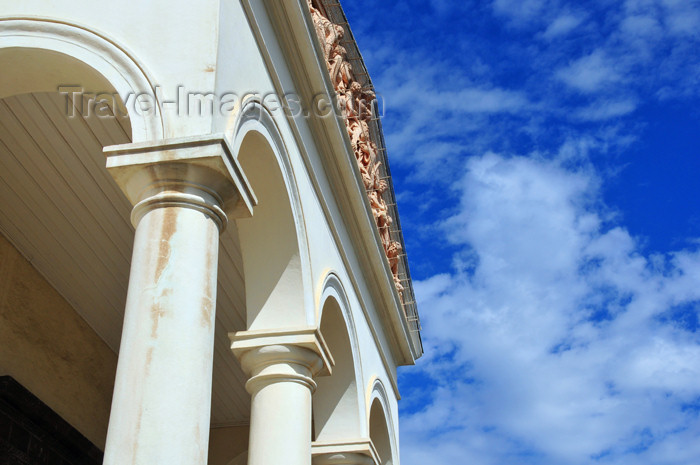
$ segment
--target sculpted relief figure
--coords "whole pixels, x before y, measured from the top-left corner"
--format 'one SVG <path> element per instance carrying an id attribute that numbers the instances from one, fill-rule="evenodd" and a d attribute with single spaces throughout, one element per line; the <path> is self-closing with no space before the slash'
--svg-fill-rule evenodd
<path id="1" fill-rule="evenodd" d="M 387 251 L 387 255 L 392 273 L 394 282 L 400 297 L 402 304 L 404 303 L 404 298 L 403 294 L 404 288 L 402 284 L 399 275 L 399 271 L 398 266 L 400 257 L 402 252 L 402 248 L 400 243 L 396 241 L 392 241 L 389 246 L 389 248 Z"/>
<path id="2" fill-rule="evenodd" d="M 373 115 L 372 106 L 373 101 L 376 100 L 376 96 L 374 92 L 370 90 L 364 90 L 360 87 L 358 92 L 360 97 L 356 101 L 356 107 L 359 117 L 367 121 L 371 121 Z"/>
<path id="3" fill-rule="evenodd" d="M 332 52 L 329 72 L 336 92 L 342 93 L 349 88 L 350 84 L 353 80 L 352 67 L 348 61 L 346 56 L 347 54 L 346 50 L 342 45 L 337 45 Z"/>
<path id="4" fill-rule="evenodd" d="M 355 96 L 362 91 L 361 85 L 354 80 L 344 92 L 338 94 L 338 106 L 343 115 L 346 119 L 346 124 L 349 128 L 349 119 L 352 117 L 356 119 L 355 104 Z"/>
<path id="5" fill-rule="evenodd" d="M 387 181 L 381 178 L 377 145 L 371 139 L 369 126 L 373 116 L 372 105 L 377 96 L 373 91 L 366 89 L 354 78 L 352 66 L 347 58 L 347 50 L 341 44 L 345 32 L 342 27 L 332 22 L 313 6 L 312 0 L 307 0 L 316 33 L 321 43 L 327 68 L 337 96 L 338 108 L 343 116 L 364 186 L 367 192 L 373 215 L 392 274 L 394 283 L 403 305 L 403 288 L 399 274 L 399 266 L 402 249 L 401 243 L 392 240 L 390 232 L 393 221 L 383 196 L 388 188 Z"/>
<path id="6" fill-rule="evenodd" d="M 338 32 L 338 28 L 342 29 L 323 16 L 319 10 L 314 7 L 311 0 L 306 0 L 311 13 L 316 33 L 324 49 L 324 56 L 328 67 L 330 62 L 331 53 L 334 47 L 340 40 L 337 36 Z"/>

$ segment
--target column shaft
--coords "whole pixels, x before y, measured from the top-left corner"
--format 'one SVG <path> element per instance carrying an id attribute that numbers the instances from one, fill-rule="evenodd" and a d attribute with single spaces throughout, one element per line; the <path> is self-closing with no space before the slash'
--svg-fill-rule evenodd
<path id="1" fill-rule="evenodd" d="M 234 338 L 233 346 L 234 352 L 240 359 L 242 367 L 251 376 L 245 387 L 252 396 L 248 461 L 248 465 L 311 465 L 311 448 L 312 394 L 316 387 L 313 376 L 319 373 L 324 366 L 330 367 L 330 360 L 323 353 L 326 348 L 311 344 L 316 350 L 303 346 L 287 343 L 274 344 L 275 337 L 269 337 L 259 345 L 246 345 L 245 338 L 239 333 Z M 281 337 L 276 340 L 282 342 L 286 337 Z M 315 336 L 311 333 L 312 340 L 316 341 Z"/>
<path id="2" fill-rule="evenodd" d="M 156 203 L 155 207 L 147 211 L 137 224 L 127 301 L 104 464 L 109 465 L 206 464 L 209 434 L 219 229 L 212 217 L 194 209 L 175 205 L 160 206 Z"/>
<path id="3" fill-rule="evenodd" d="M 251 406 L 250 440 L 248 465 L 270 465 L 274 464 L 297 465 L 311 465 L 311 391 L 308 386 L 294 382 L 277 382 L 264 387 L 252 395 Z"/>

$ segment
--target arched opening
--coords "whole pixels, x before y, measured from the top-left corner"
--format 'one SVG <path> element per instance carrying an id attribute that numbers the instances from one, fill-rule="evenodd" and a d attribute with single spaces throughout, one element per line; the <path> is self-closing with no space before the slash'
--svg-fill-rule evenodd
<path id="1" fill-rule="evenodd" d="M 78 87 L 82 88 L 84 93 L 116 93 L 114 87 L 96 70 L 82 61 L 68 55 L 56 51 L 38 48 L 16 47 L 0 48 L 0 60 L 3 64 L 3 72 L 0 76 L 0 98 L 35 92 L 57 92 L 59 88 Z"/>
<path id="2" fill-rule="evenodd" d="M 370 437 L 378 453 L 382 465 L 393 465 L 393 460 L 391 437 L 389 432 L 387 416 L 379 399 L 375 398 L 371 405 L 369 427 L 370 425 Z"/>
<path id="3" fill-rule="evenodd" d="M 247 460 L 247 440 L 249 429 L 250 398 L 244 387 L 247 377 L 231 353 L 229 334 L 245 330 L 276 330 L 282 328 L 311 326 L 309 302 L 305 297 L 305 278 L 302 269 L 308 266 L 301 208 L 291 167 L 275 125 L 270 116 L 259 102 L 249 100 L 231 123 L 229 137 L 234 153 L 255 195 L 257 201 L 252 218 L 236 219 L 222 235 L 222 249 L 224 253 L 220 261 L 218 299 L 226 294 L 233 294 L 217 310 L 217 315 L 229 315 L 217 322 L 216 351 L 227 356 L 215 357 L 214 388 L 212 404 L 212 427 L 209 446 L 209 463 L 217 465 L 242 464 Z M 236 404 L 238 413 L 227 407 Z M 228 271 L 227 260 L 235 265 Z"/>
<path id="4" fill-rule="evenodd" d="M 253 217 L 237 221 L 244 270 L 246 305 L 246 329 L 251 330 L 304 326 L 306 321 L 302 267 L 296 223 L 288 186 L 274 151 L 265 137 L 259 132 L 253 130 L 246 133 L 238 151 L 238 159 L 254 191 L 258 201 Z"/>
<path id="5" fill-rule="evenodd" d="M 335 362 L 332 375 L 327 377 L 321 377 L 316 380 L 318 386 L 313 398 L 314 439 L 320 442 L 331 442 L 351 438 L 361 438 L 355 361 L 353 355 L 349 332 L 338 301 L 332 297 L 328 297 L 325 302 L 323 308 L 320 328 Z"/>
<path id="6" fill-rule="evenodd" d="M 0 362 L 0 375 L 9 375 L 102 450 L 106 436 L 128 280 L 133 234 L 129 218 L 131 207 L 106 169 L 102 147 L 132 142 L 132 122 L 111 81 L 86 62 L 71 55 L 42 47 L 0 47 L 0 188 Z M 60 94 L 57 89 L 67 83 L 77 84 L 87 92 L 103 95 L 102 103 L 71 98 L 71 94 Z"/>
<path id="7" fill-rule="evenodd" d="M 132 129 L 130 139 L 134 142 L 162 139 L 166 131 L 159 105 L 151 105 L 151 111 L 141 111 L 144 107 L 135 105 L 135 96 L 144 93 L 157 98 L 153 82 L 144 71 L 145 67 L 115 42 L 86 28 L 50 19 L 32 18 L 0 18 L 0 60 L 3 64 L 3 72 L 0 78 L 0 98 L 32 92 L 55 92 L 59 86 L 78 86 L 88 93 L 114 93 L 132 102 L 129 106 L 129 118 Z"/>

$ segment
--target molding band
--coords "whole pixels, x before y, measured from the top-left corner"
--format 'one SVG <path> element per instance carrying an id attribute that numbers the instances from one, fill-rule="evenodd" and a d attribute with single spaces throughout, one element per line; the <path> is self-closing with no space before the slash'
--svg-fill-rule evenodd
<path id="1" fill-rule="evenodd" d="M 313 465 L 376 465 L 376 464 L 372 457 L 358 453 L 348 452 L 339 452 L 333 453 L 315 456 L 313 458 Z"/>
<path id="2" fill-rule="evenodd" d="M 359 439 L 337 442 L 316 442 L 312 443 L 312 461 L 314 465 L 380 465 L 381 461 L 375 446 L 370 438 L 357 438 Z"/>
<path id="3" fill-rule="evenodd" d="M 323 360 L 321 356 L 309 348 L 292 344 L 273 344 L 269 345 L 262 345 L 237 353 L 243 369 L 250 377 L 246 384 L 246 388 L 249 393 L 253 394 L 268 385 L 283 382 L 292 382 L 304 385 L 313 393 L 316 389 L 317 385 L 313 377 L 320 372 L 323 366 Z"/>
<path id="4" fill-rule="evenodd" d="M 205 214 L 215 221 L 220 233 L 224 231 L 228 222 L 227 216 L 223 210 L 216 202 L 212 202 L 201 196 L 189 193 L 167 191 L 169 192 L 162 192 L 146 198 L 137 203 L 132 209 L 131 218 L 132 224 L 136 227 L 143 216 L 147 213 L 157 208 L 174 207 L 189 208 Z"/>
<path id="5" fill-rule="evenodd" d="M 299 374 L 295 375 L 289 374 L 284 374 L 268 373 L 270 374 L 257 375 L 250 378 L 245 385 L 246 390 L 251 394 L 259 391 L 263 388 L 272 384 L 286 382 L 292 382 L 300 384 L 308 388 L 313 395 L 317 387 L 317 383 L 310 376 L 306 376 Z"/>

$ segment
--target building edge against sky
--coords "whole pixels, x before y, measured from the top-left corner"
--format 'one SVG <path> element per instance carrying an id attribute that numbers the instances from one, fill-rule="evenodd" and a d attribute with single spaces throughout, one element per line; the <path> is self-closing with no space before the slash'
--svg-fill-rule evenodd
<path id="1" fill-rule="evenodd" d="M 28 464 L 57 460 L 73 463 L 139 464 L 399 464 L 397 366 L 412 364 L 422 353 L 419 324 L 373 89 L 339 4 L 332 2 L 253 0 L 205 0 L 193 9 L 190 2 L 131 1 L 94 8 L 91 2 L 0 1 L 0 389 L 0 458 Z"/>

